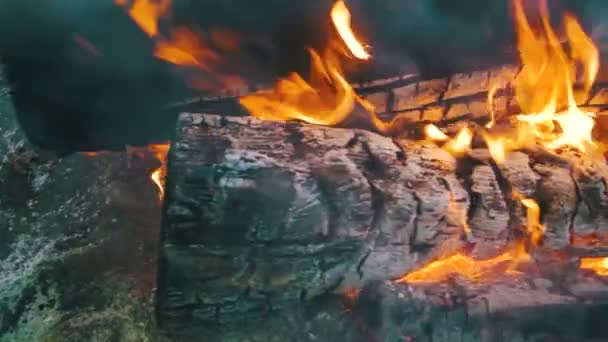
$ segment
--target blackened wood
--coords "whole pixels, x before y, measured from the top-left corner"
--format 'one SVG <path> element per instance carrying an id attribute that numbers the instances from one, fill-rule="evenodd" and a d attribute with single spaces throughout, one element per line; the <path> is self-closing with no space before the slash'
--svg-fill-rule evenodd
<path id="1" fill-rule="evenodd" d="M 608 177 L 608 168 L 603 161 L 588 161 L 570 150 L 555 154 L 538 148 L 511 154 L 504 165 L 498 166 L 487 160 L 477 159 L 468 161 L 473 167 L 463 169 L 451 155 L 438 147 L 402 138 L 391 139 L 365 130 L 324 127 L 291 122 L 269 122 L 250 117 L 225 117 L 201 114 L 182 114 L 170 158 L 162 247 L 163 253 L 158 297 L 160 322 L 165 328 L 176 331 L 183 327 L 243 320 L 324 294 L 360 286 L 372 280 L 395 280 L 443 252 L 446 241 L 462 245 L 463 223 L 467 222 L 471 229 L 468 240 L 480 246 L 475 255 L 484 257 L 520 236 L 526 213 L 511 194 L 512 189 L 539 201 L 547 231 L 542 249 L 553 250 L 569 246 L 575 235 L 608 235 L 607 225 L 600 224 L 608 217 L 608 199 L 604 188 Z"/>

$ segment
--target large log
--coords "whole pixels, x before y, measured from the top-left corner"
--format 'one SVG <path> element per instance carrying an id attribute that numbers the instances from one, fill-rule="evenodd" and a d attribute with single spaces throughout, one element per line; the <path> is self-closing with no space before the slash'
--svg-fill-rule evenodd
<path id="1" fill-rule="evenodd" d="M 574 151 L 564 150 L 557 154 L 539 148 L 511 153 L 503 165 L 494 164 L 483 149 L 473 150 L 466 159 L 457 160 L 441 148 L 403 138 L 389 138 L 365 130 L 323 127 L 291 122 L 268 122 L 249 117 L 225 117 L 201 114 L 184 114 L 180 116 L 177 135 L 170 155 L 158 300 L 158 311 L 161 324 L 169 331 L 238 321 L 325 294 L 360 287 L 374 280 L 394 280 L 438 256 L 449 241 L 456 248 L 464 244 L 475 245 L 470 254 L 482 258 L 492 255 L 520 236 L 526 213 L 518 200 L 513 199 L 513 191 L 539 200 L 547 233 L 538 255 L 565 249 L 574 255 L 604 252 L 600 247 L 579 246 L 577 236 L 608 235 L 608 194 L 606 187 L 608 168 L 603 161 L 584 159 Z M 463 236 L 463 223 L 470 225 L 471 233 Z"/>

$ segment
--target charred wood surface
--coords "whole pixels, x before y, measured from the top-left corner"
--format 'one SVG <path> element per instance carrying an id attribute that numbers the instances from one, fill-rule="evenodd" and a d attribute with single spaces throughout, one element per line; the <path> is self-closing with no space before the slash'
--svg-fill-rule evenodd
<path id="1" fill-rule="evenodd" d="M 514 96 L 513 81 L 520 68 L 511 64 L 490 69 L 458 74 L 445 78 L 425 80 L 414 74 L 406 74 L 396 77 L 371 80 L 363 80 L 353 85 L 357 92 L 374 106 L 376 112 L 381 119 L 389 121 L 398 117 L 398 133 L 421 127 L 426 124 L 432 123 L 442 127 L 449 132 L 456 132 L 466 123 L 484 123 L 490 120 L 490 108 L 499 120 L 520 111 Z M 173 106 L 189 111 L 212 113 L 224 116 L 229 115 L 247 115 L 246 111 L 238 105 L 238 99 L 256 90 L 270 88 L 266 85 L 252 85 L 244 87 L 228 89 L 219 95 L 194 98 L 187 101 L 173 104 Z M 588 97 L 580 101 L 579 105 L 588 111 L 598 113 L 598 130 L 604 131 L 608 129 L 608 123 L 605 115 L 608 111 L 608 77 L 602 77 Z M 490 90 L 492 97 L 492 105 L 487 104 Z M 367 114 L 361 114 L 359 118 Z"/>
<path id="2" fill-rule="evenodd" d="M 182 328 L 243 320 L 323 295 L 360 287 L 375 280 L 393 280 L 437 257 L 449 242 L 475 245 L 470 254 L 482 258 L 494 255 L 509 242 L 521 237 L 526 210 L 512 195 L 513 191 L 538 200 L 547 232 L 539 254 L 561 249 L 589 256 L 602 248 L 576 244 L 578 236 L 608 236 L 608 193 L 606 189 L 608 167 L 604 161 L 589 161 L 571 151 L 551 152 L 539 148 L 511 153 L 503 165 L 494 165 L 483 149 L 474 150 L 465 159 L 457 160 L 441 148 L 403 138 L 389 138 L 365 130 L 323 127 L 291 122 L 284 123 L 263 121 L 250 117 L 225 117 L 201 114 L 182 114 L 170 157 L 162 248 L 163 252 L 158 298 L 160 323 L 171 332 Z M 468 223 L 472 231 L 464 238 L 463 223 Z"/>

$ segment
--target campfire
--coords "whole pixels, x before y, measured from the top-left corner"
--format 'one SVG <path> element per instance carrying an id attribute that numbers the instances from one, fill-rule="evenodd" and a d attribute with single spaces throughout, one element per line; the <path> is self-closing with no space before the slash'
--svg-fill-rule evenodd
<path id="1" fill-rule="evenodd" d="M 249 115 L 182 113 L 170 153 L 168 143 L 151 145 L 147 149 L 161 164 L 149 175 L 165 205 L 163 256 L 158 298 L 159 318 L 171 332 L 209 322 L 230 323 L 240 317 L 250 317 L 335 292 L 354 302 L 389 297 L 407 307 L 414 299 L 434 306 L 437 298 L 456 291 L 466 307 L 481 297 L 506 311 L 519 307 L 593 301 L 597 292 L 608 293 L 608 219 L 607 173 L 601 120 L 608 105 L 605 84 L 596 82 L 601 60 L 599 50 L 574 15 L 564 14 L 561 27 L 553 26 L 546 3 L 542 0 L 535 18 L 524 9 L 523 0 L 512 0 L 520 65 L 453 75 L 447 79 L 425 80 L 408 75 L 366 82 L 350 81 L 348 71 L 375 62 L 373 45 L 358 34 L 346 2 L 337 0 L 327 15 L 333 24 L 328 45 L 322 50 L 310 49 L 310 75 L 293 72 L 270 86 L 262 86 L 235 98 Z M 238 53 L 240 34 L 230 33 L 204 35 L 189 27 L 172 27 L 170 0 L 115 0 L 155 43 L 155 56 L 176 66 L 197 90 L 214 92 L 248 83 L 241 76 L 219 71 L 225 55 Z M 536 299 L 515 299 L 518 289 L 532 292 Z M 577 291 L 579 284 L 594 284 L 593 291 Z M 168 166 L 171 191 L 164 192 Z M 502 310 L 491 308 L 479 314 L 488 316 Z M 382 291 L 372 287 L 377 280 L 384 281 Z M 497 304 L 498 296 L 510 297 Z"/>

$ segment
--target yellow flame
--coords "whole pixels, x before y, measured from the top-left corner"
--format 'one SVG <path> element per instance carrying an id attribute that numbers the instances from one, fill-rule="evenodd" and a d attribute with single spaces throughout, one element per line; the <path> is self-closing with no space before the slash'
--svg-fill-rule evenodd
<path id="1" fill-rule="evenodd" d="M 342 0 L 337 0 L 332 8 L 330 16 L 335 27 L 340 36 L 352 54 L 358 59 L 365 60 L 371 58 L 371 56 L 355 36 L 351 28 L 351 15 L 344 1 Z"/>
<path id="2" fill-rule="evenodd" d="M 473 130 L 468 127 L 464 127 L 458 133 L 455 138 L 449 140 L 443 147 L 446 150 L 455 156 L 460 156 L 469 151 L 470 149 L 473 137 Z"/>
<path id="3" fill-rule="evenodd" d="M 160 167 L 156 169 L 151 173 L 150 178 L 155 185 L 158 189 L 159 196 L 159 200 L 163 200 L 165 192 L 164 188 L 165 184 L 165 179 L 167 171 L 167 157 L 170 147 L 170 143 L 166 143 L 162 144 L 150 144 L 147 149 L 152 152 L 160 164 Z"/>
<path id="4" fill-rule="evenodd" d="M 449 137 L 442 131 L 436 126 L 432 124 L 429 124 L 425 126 L 425 134 L 427 139 L 434 141 L 445 141 L 449 139 Z"/>
<path id="5" fill-rule="evenodd" d="M 322 56 L 314 50 L 308 49 L 311 56 L 311 72 L 308 80 L 304 80 L 298 73 L 291 73 L 287 78 L 279 80 L 272 91 L 261 92 L 240 98 L 240 103 L 252 115 L 263 119 L 276 120 L 289 120 L 296 119 L 311 123 L 325 125 L 336 125 L 342 122 L 351 114 L 358 100 L 365 108 L 371 108 L 370 104 L 358 97 L 344 75 L 337 49 L 330 45 Z M 341 37 L 354 56 L 361 59 L 366 59 L 370 57 L 362 46 L 356 39 L 350 28 L 350 14 L 343 1 L 338 1 L 332 9 L 331 16 Z"/>
<path id="6" fill-rule="evenodd" d="M 545 227 L 540 222 L 540 208 L 537 202 L 531 198 L 527 198 L 521 194 L 513 190 L 512 197 L 515 199 L 520 201 L 527 209 L 527 232 L 529 235 L 532 246 L 536 247 L 540 246 L 545 231 Z"/>
<path id="7" fill-rule="evenodd" d="M 608 257 L 588 257 L 586 258 L 581 258 L 580 263 L 580 268 L 583 269 L 590 270 L 601 276 L 608 276 Z"/>
<path id="8" fill-rule="evenodd" d="M 285 120 L 296 119 L 316 124 L 329 125 L 335 125 L 341 122 L 351 114 L 355 104 L 355 92 L 343 75 L 338 62 L 338 57 L 329 49 L 323 59 L 315 50 L 309 50 L 311 57 L 311 71 L 310 82 L 305 81 L 298 73 L 291 73 L 286 79 L 279 80 L 272 92 L 262 92 L 242 97 L 239 102 L 247 109 L 250 114 L 263 119 L 276 120 Z"/>
<path id="9" fill-rule="evenodd" d="M 490 114 L 490 122 L 487 123 L 485 127 L 487 128 L 491 128 L 495 125 L 496 117 L 494 106 L 494 99 L 496 92 L 498 88 L 496 84 L 495 84 L 490 87 L 490 88 L 488 92 L 487 97 L 488 110 Z"/>
<path id="10" fill-rule="evenodd" d="M 519 120 L 530 125 L 535 129 L 536 136 L 547 148 L 554 149 L 569 146 L 584 152 L 595 145 L 591 135 L 594 124 L 593 114 L 581 110 L 577 105 L 573 88 L 576 82 L 577 66 L 582 66 L 583 87 L 580 92 L 585 96 L 592 86 L 599 68 L 599 51 L 574 17 L 567 14 L 564 18 L 570 54 L 566 52 L 550 25 L 545 1 L 541 3 L 542 25 L 540 33 L 535 33 L 527 20 L 520 0 L 514 0 L 515 15 L 518 32 L 518 46 L 523 67 L 515 82 L 516 98 L 524 114 L 516 116 Z"/>
<path id="11" fill-rule="evenodd" d="M 485 142 L 489 152 L 494 161 L 498 164 L 503 164 L 509 152 L 532 146 L 535 144 L 535 132 L 530 125 L 518 123 L 515 128 L 502 133 L 493 133 L 488 130 L 482 131 L 482 136 Z"/>

